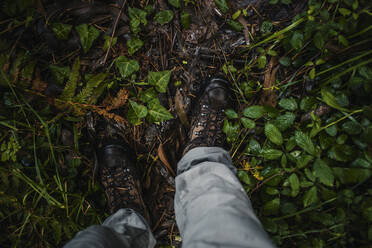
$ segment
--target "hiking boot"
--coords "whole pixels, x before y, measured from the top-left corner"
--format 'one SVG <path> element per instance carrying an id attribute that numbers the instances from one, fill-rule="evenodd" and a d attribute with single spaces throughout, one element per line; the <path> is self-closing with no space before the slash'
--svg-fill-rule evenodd
<path id="1" fill-rule="evenodd" d="M 224 147 L 226 143 L 226 137 L 222 130 L 225 118 L 225 110 L 229 105 L 229 91 L 228 82 L 220 78 L 212 78 L 201 93 L 201 95 L 195 107 L 195 111 L 192 118 L 190 131 L 189 134 L 189 141 L 184 150 L 183 154 L 186 154 L 190 150 L 196 147 L 210 147 L 215 146 L 220 147 Z"/>
<path id="2" fill-rule="evenodd" d="M 115 135 L 115 132 L 110 132 L 114 129 L 107 128 L 105 131 L 98 135 L 99 144 L 98 145 L 98 162 L 100 170 L 100 179 L 103 186 L 104 186 L 108 204 L 109 212 L 112 214 L 122 208 L 130 208 L 141 214 L 149 222 L 149 214 L 143 200 L 139 173 L 135 163 L 135 158 L 131 157 L 133 153 L 125 142 L 117 138 L 121 136 Z"/>

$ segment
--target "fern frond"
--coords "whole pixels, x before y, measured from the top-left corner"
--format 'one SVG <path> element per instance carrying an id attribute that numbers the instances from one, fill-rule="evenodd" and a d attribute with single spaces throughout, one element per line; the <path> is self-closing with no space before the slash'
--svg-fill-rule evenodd
<path id="1" fill-rule="evenodd" d="M 93 94 L 95 88 L 99 86 L 105 79 L 107 75 L 106 73 L 100 73 L 96 75 L 95 75 L 89 79 L 85 87 L 81 91 L 75 98 L 75 101 L 81 103 L 88 103 L 89 99 Z"/>
<path id="2" fill-rule="evenodd" d="M 81 59 L 77 58 L 74 63 L 72 69 L 72 70 L 69 76 L 69 80 L 68 80 L 62 93 L 60 97 L 61 100 L 67 101 L 72 100 L 73 96 L 74 97 L 77 86 L 77 82 L 79 77 L 80 61 L 80 60 Z"/>

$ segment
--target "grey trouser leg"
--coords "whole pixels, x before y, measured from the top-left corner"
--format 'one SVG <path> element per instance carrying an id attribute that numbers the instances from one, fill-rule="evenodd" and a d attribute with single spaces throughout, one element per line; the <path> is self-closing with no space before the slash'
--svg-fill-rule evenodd
<path id="1" fill-rule="evenodd" d="M 258 247 L 262 248 L 271 247 L 275 247 L 264 230 L 260 222 L 254 213 L 249 199 L 241 184 L 236 176 L 236 170 L 233 166 L 229 153 L 223 149 L 218 147 L 199 147 L 191 150 L 184 156 L 178 164 L 176 183 L 175 208 L 176 219 L 183 241 L 183 247 L 192 248 L 229 247 Z"/>
<path id="2" fill-rule="evenodd" d="M 143 217 L 131 209 L 119 209 L 117 212 L 106 219 L 102 225 L 97 225 L 91 226 L 80 232 L 70 241 L 63 248 L 128 248 L 132 247 L 149 248 L 154 247 L 156 242 L 150 228 Z"/>

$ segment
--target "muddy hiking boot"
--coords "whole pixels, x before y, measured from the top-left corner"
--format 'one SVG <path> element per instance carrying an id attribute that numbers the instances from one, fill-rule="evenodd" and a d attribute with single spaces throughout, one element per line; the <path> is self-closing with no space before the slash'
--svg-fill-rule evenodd
<path id="1" fill-rule="evenodd" d="M 226 144 L 226 137 L 222 129 L 223 129 L 224 121 L 226 116 L 224 111 L 230 106 L 230 90 L 227 81 L 221 78 L 211 78 L 201 92 L 200 96 L 197 100 L 196 104 L 194 104 L 194 111 L 192 114 L 191 128 L 189 134 L 189 140 L 185 147 L 183 154 L 185 154 L 190 150 L 196 147 L 213 147 L 211 146 L 224 147 Z"/>
<path id="2" fill-rule="evenodd" d="M 97 153 L 99 169 L 99 175 L 101 182 L 104 187 L 107 199 L 109 211 L 112 214 L 121 208 L 130 208 L 141 214 L 150 223 L 149 213 L 143 199 L 139 173 L 135 163 L 134 152 L 130 149 L 128 144 L 125 143 L 109 124 L 104 128 L 97 133 L 98 146 Z"/>

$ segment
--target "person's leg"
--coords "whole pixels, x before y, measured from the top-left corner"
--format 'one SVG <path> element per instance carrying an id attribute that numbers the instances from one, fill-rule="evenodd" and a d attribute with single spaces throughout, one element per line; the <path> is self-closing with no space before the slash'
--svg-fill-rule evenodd
<path id="1" fill-rule="evenodd" d="M 134 210 L 127 208 L 119 210 L 114 214 L 107 218 L 102 225 L 97 225 L 91 226 L 84 230 L 77 233 L 75 237 L 64 246 L 64 248 L 114 248 L 118 247 L 122 248 L 137 247 L 150 248 L 154 247 L 156 242 L 149 226 L 144 218 Z"/>
<path id="2" fill-rule="evenodd" d="M 209 81 L 197 102 L 189 135 L 189 142 L 186 146 L 184 156 L 178 164 L 176 182 L 175 209 L 177 223 L 183 240 L 183 247 L 274 247 L 253 211 L 250 201 L 236 175 L 236 170 L 233 166 L 229 153 L 223 149 L 226 138 L 223 132 L 223 125 L 225 117 L 224 110 L 229 107 L 229 84 L 222 79 L 215 78 Z"/>
<path id="3" fill-rule="evenodd" d="M 183 247 L 258 247 L 262 248 L 267 247 L 275 247 L 264 230 L 260 222 L 254 213 L 249 199 L 241 184 L 236 176 L 236 169 L 233 167 L 230 156 L 227 151 L 219 147 L 201 147 L 190 150 L 182 159 L 178 164 L 178 175 L 176 178 L 175 210 L 177 223 L 183 240 Z"/>
<path id="4" fill-rule="evenodd" d="M 96 144 L 98 152 L 99 177 L 105 191 L 109 211 L 112 215 L 106 219 L 102 225 L 98 225 L 92 226 L 78 233 L 65 247 L 70 248 L 91 247 L 96 248 L 137 247 L 150 248 L 154 247 L 156 242 L 154 238 L 148 223 L 149 219 L 149 214 L 146 206 L 143 200 L 139 173 L 133 158 L 133 153 L 127 144 L 122 142 L 116 128 L 105 122 L 101 125 L 97 125 L 98 129 L 95 136 L 98 142 Z"/>

